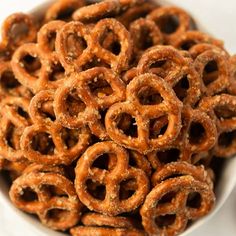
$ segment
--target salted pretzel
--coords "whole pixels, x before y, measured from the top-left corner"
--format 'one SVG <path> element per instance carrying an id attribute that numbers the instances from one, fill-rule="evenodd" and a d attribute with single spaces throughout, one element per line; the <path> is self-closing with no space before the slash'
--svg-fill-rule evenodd
<path id="1" fill-rule="evenodd" d="M 134 53 L 138 55 L 143 53 L 147 48 L 157 45 L 163 44 L 163 38 L 161 33 L 159 29 L 153 21 L 143 18 L 139 18 L 130 24 L 129 30 L 134 43 Z"/>
<path id="2" fill-rule="evenodd" d="M 235 95 L 236 95 L 236 55 L 235 55 L 231 57 L 229 61 L 230 65 L 230 84 L 228 88 L 227 88 L 230 94 Z"/>
<path id="3" fill-rule="evenodd" d="M 52 4 L 46 12 L 44 21 L 47 22 L 54 20 L 62 20 L 69 21 L 72 19 L 72 15 L 78 8 L 82 7 L 86 4 L 85 1 L 86 0 L 59 0 Z"/>
<path id="4" fill-rule="evenodd" d="M 98 110 L 103 110 L 109 108 L 113 103 L 121 101 L 125 99 L 125 87 L 123 83 L 120 78 L 112 73 L 112 71 L 103 67 L 96 67 L 83 72 L 76 74 L 72 74 L 67 83 L 56 91 L 54 104 L 56 117 L 63 126 L 70 128 L 77 128 L 82 126 L 88 124 L 93 134 L 94 134 L 103 139 L 107 137 L 105 129 L 101 121 L 101 116 Z M 104 87 L 98 83 L 105 83 L 105 88 L 110 86 L 111 90 L 108 94 L 101 90 L 96 91 L 99 86 Z M 75 104 L 74 108 L 78 108 L 74 110 L 69 108 L 73 102 L 73 99 Z"/>
<path id="5" fill-rule="evenodd" d="M 25 156 L 30 160 L 37 163 L 42 163 L 51 165 L 60 164 L 65 164 L 67 165 L 73 162 L 83 151 L 87 146 L 89 144 L 90 134 L 86 127 L 82 127 L 76 130 L 68 130 L 62 127 L 55 119 L 53 107 L 54 94 L 53 91 L 45 90 L 40 92 L 32 98 L 30 105 L 29 112 L 33 122 L 33 125 L 25 128 L 24 132 L 21 138 L 21 147 L 24 152 Z"/>
<path id="6" fill-rule="evenodd" d="M 228 64 L 228 56 L 223 53 L 222 54 L 222 50 L 213 49 L 211 50 L 207 50 L 204 52 L 199 54 L 196 58 L 194 62 L 195 69 L 197 70 L 205 86 L 204 93 L 209 96 L 219 93 L 225 90 L 229 86 L 230 80 L 230 72 Z M 212 65 L 208 63 L 216 63 Z M 209 75 L 210 73 L 214 75 L 210 76 Z"/>
<path id="7" fill-rule="evenodd" d="M 14 49 L 18 47 L 23 44 L 27 43 L 34 42 L 36 38 L 37 29 L 34 23 L 33 18 L 29 15 L 21 13 L 15 13 L 6 18 L 7 19 L 3 22 L 1 34 L 3 44 L 10 48 Z"/>
<path id="8" fill-rule="evenodd" d="M 20 139 L 23 132 L 24 128 L 30 125 L 31 123 L 28 113 L 29 100 L 25 98 L 18 97 L 8 96 L 1 101 L 0 106 L 1 119 L 0 132 L 0 155 L 10 161 L 19 161 L 25 159 L 24 152 L 20 148 Z"/>
<path id="9" fill-rule="evenodd" d="M 143 74 L 132 80 L 127 87 L 126 95 L 127 99 L 125 102 L 115 104 L 109 108 L 105 118 L 106 129 L 111 139 L 123 146 L 143 153 L 147 153 L 155 149 L 158 149 L 170 144 L 171 142 L 175 140 L 179 133 L 181 126 L 181 121 L 180 116 L 182 105 L 177 98 L 168 84 L 162 79 L 153 74 Z M 167 116 L 169 121 L 165 132 L 164 133 L 152 136 L 150 129 L 151 122 L 159 119 L 164 116 Z M 119 120 L 124 113 L 135 119 L 134 129 L 124 130 L 124 131 L 119 128 Z"/>
<path id="10" fill-rule="evenodd" d="M 228 158 L 232 156 L 236 153 L 235 136 L 235 131 L 236 125 L 235 118 L 236 106 L 235 108 L 236 101 L 236 97 L 231 95 L 226 94 L 217 95 L 212 97 L 207 97 L 203 98 L 199 105 L 200 109 L 201 109 L 208 113 L 214 120 L 216 124 L 218 133 L 218 139 L 216 144 L 213 149 L 213 152 L 216 156 Z"/>
<path id="11" fill-rule="evenodd" d="M 175 39 L 180 37 L 184 33 L 192 28 L 191 23 L 191 18 L 187 12 L 186 12 L 182 9 L 175 7 L 170 6 L 166 6 L 164 7 L 160 7 L 154 10 L 147 15 L 147 19 L 154 21 L 157 25 L 162 33 L 166 44 L 167 43 L 168 43 Z"/>
<path id="12" fill-rule="evenodd" d="M 174 142 L 170 146 L 166 146 L 162 149 L 152 152 L 147 155 L 148 159 L 152 166 L 157 171 L 164 167 L 167 163 L 175 161 L 183 161 L 191 163 L 195 163 L 201 158 L 200 154 L 206 152 L 212 148 L 215 144 L 217 140 L 217 131 L 214 122 L 207 114 L 199 109 L 194 109 L 187 107 L 182 110 L 182 128 L 179 135 Z M 168 122 L 165 118 L 161 123 L 157 123 L 153 125 L 153 132 L 158 132 L 160 128 L 164 127 Z M 196 155 L 198 155 L 198 159 L 197 159 Z"/>
<path id="13" fill-rule="evenodd" d="M 22 175 L 14 181 L 11 187 L 10 192 L 10 197 L 15 206 L 28 213 L 37 214 L 40 219 L 42 223 L 51 228 L 57 230 L 65 230 L 76 225 L 79 220 L 82 206 L 75 192 L 74 188 L 73 183 L 63 176 L 59 174 L 51 172 L 47 173 L 39 172 L 31 172 Z M 59 189 L 62 191 L 61 195 L 54 194 L 56 193 L 50 190 L 54 188 Z"/>
<path id="14" fill-rule="evenodd" d="M 192 46 L 203 43 L 212 44 L 218 47 L 223 48 L 223 42 L 217 39 L 213 38 L 207 34 L 204 33 L 196 30 L 190 31 L 192 30 L 188 31 L 187 31 L 184 33 L 178 38 L 177 38 L 170 42 L 170 44 L 176 48 L 184 50 L 188 50 L 191 49 Z"/>
<path id="15" fill-rule="evenodd" d="M 131 228 L 135 229 L 136 227 L 136 222 L 132 219 L 128 217 L 116 216 L 114 217 L 100 214 L 96 213 L 87 213 L 82 216 L 81 221 L 85 226 L 97 226 L 104 227 L 109 226 L 107 227 L 122 228 Z"/>
<path id="16" fill-rule="evenodd" d="M 157 181 L 155 186 L 147 196 L 145 201 L 140 211 L 142 218 L 142 223 L 146 232 L 151 235 L 176 235 L 185 229 L 189 220 L 197 219 L 209 213 L 213 206 L 214 206 L 215 198 L 212 188 L 212 184 L 208 183 L 209 179 L 206 179 L 207 173 L 201 168 L 192 166 L 191 164 L 183 163 L 173 163 L 168 165 L 161 170 L 160 174 L 156 173 L 155 180 Z M 177 178 L 174 174 L 178 174 Z"/>
<path id="17" fill-rule="evenodd" d="M 115 229 L 107 227 L 99 227 L 85 226 L 87 227 L 81 226 L 77 226 L 79 227 L 72 228 L 70 231 L 70 232 L 72 236 L 81 236 L 79 235 L 88 236 L 92 236 L 95 234 L 99 235 L 100 236 L 144 236 L 145 234 L 145 233 L 139 230 L 132 229 L 116 228 Z"/>
<path id="18" fill-rule="evenodd" d="M 88 207 L 91 210 L 111 216 L 114 216 L 124 212 L 129 212 L 137 208 L 143 201 L 149 189 L 149 183 L 146 174 L 140 169 L 128 166 L 129 162 L 129 157 L 127 151 L 112 141 L 105 142 L 97 143 L 87 149 L 85 153 L 81 157 L 78 162 L 75 171 L 76 175 L 75 184 L 76 191 L 82 203 Z M 106 192 L 103 199 L 97 199 L 87 191 L 86 186 L 87 181 L 90 180 L 106 187 Z M 133 194 L 127 198 L 121 200 L 119 194 L 121 182 L 132 180 L 136 182 L 136 188 Z M 116 158 L 116 163 L 106 170 L 98 167 L 93 167 L 93 163 L 100 157 L 103 158 L 104 155 L 108 155 L 108 159 L 112 159 Z"/>

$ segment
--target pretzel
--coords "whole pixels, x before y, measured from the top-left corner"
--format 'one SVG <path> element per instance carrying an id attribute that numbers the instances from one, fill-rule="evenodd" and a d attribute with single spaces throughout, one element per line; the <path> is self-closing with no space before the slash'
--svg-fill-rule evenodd
<path id="1" fill-rule="evenodd" d="M 115 14 L 116 15 L 120 9 L 120 5 L 119 0 L 103 0 L 105 1 L 98 2 L 91 5 L 85 6 L 80 8 L 76 11 L 74 12 L 73 16 L 73 20 L 83 22 L 93 22 L 98 20 Z"/>
<path id="2" fill-rule="evenodd" d="M 97 40 L 92 40 L 91 46 L 91 50 L 94 55 L 103 61 L 111 67 L 114 71 L 119 73 L 120 72 L 126 69 L 127 69 L 129 62 L 131 58 L 132 50 L 133 45 L 131 39 L 130 34 L 121 23 L 114 19 L 103 19 L 98 22 L 93 29 L 91 35 L 92 38 Z M 100 43 L 103 39 L 107 30 L 111 30 L 110 31 L 117 36 L 118 40 L 117 42 L 120 44 L 120 49 L 118 53 L 115 53 L 106 49 L 102 47 Z"/>
<path id="3" fill-rule="evenodd" d="M 208 115 L 204 112 L 199 109 L 192 109 L 188 107 L 183 109 L 182 114 L 182 128 L 179 135 L 176 139 L 172 144 L 161 149 L 150 153 L 147 156 L 149 161 L 154 169 L 157 171 L 164 167 L 167 163 L 175 161 L 183 161 L 191 163 L 198 161 L 196 155 L 206 152 L 212 148 L 215 144 L 217 140 L 217 131 L 214 123 Z M 162 123 L 153 125 L 154 132 L 159 129 L 166 125 L 167 121 L 165 118 Z"/>
<path id="4" fill-rule="evenodd" d="M 236 85 L 235 87 L 236 83 L 235 81 L 236 79 L 236 55 L 235 55 L 231 57 L 229 62 L 230 64 L 230 84 L 227 89 L 228 90 L 230 94 L 235 95 L 236 95 Z"/>
<path id="5" fill-rule="evenodd" d="M 142 223 L 146 232 L 151 235 L 177 235 L 185 229 L 189 220 L 197 219 L 209 213 L 213 206 L 215 201 L 215 197 L 211 185 L 202 180 L 205 176 L 200 170 L 199 173 L 195 173 L 190 170 L 186 172 L 186 169 L 180 171 L 181 177 L 170 177 L 176 172 L 175 168 L 168 170 L 166 166 L 167 174 L 163 175 L 170 178 L 158 183 L 147 196 L 145 201 L 140 211 L 142 218 Z M 200 202 L 194 202 L 198 204 L 196 206 L 192 203 L 196 193 L 200 195 L 201 199 Z"/>
<path id="6" fill-rule="evenodd" d="M 79 8 L 84 6 L 85 5 L 85 1 L 83 0 L 58 0 L 60 1 L 56 1 L 53 5 L 52 4 L 46 12 L 45 17 L 45 22 L 48 22 L 54 20 L 63 20 L 68 21 L 72 19 L 72 15 L 74 11 L 75 11 Z"/>
<path id="7" fill-rule="evenodd" d="M 91 56 L 90 49 L 89 50 L 91 43 L 92 39 L 89 33 L 89 29 L 86 26 L 79 22 L 73 22 L 73 21 L 64 25 L 59 32 L 56 38 L 56 42 L 55 45 L 57 54 L 63 66 L 68 73 L 75 70 L 81 70 L 81 65 L 85 64 Z"/>
<path id="8" fill-rule="evenodd" d="M 216 144 L 213 149 L 213 154 L 220 157 L 228 158 L 232 156 L 236 153 L 235 144 L 235 140 L 234 138 L 236 125 L 235 120 L 235 108 L 236 100 L 235 96 L 224 94 L 218 95 L 211 97 L 207 97 L 202 100 L 199 105 L 200 109 L 201 109 L 208 113 L 215 122 L 217 127 L 218 135 L 218 139 Z"/>
<path id="9" fill-rule="evenodd" d="M 176 48 L 184 50 L 188 50 L 191 49 L 192 46 L 203 43 L 212 44 L 218 47 L 223 48 L 223 42 L 217 39 L 213 38 L 206 34 L 202 32 L 198 31 L 188 31 L 184 33 L 178 38 L 177 38 L 170 42 L 170 44 Z"/>
<path id="10" fill-rule="evenodd" d="M 117 21 L 118 19 L 128 30 L 130 25 L 133 21 L 134 21 L 142 17 L 144 17 L 155 8 L 157 7 L 157 5 L 151 2 L 145 1 L 141 4 L 137 5 L 130 8 L 122 14 L 121 15 L 117 17 Z"/>
<path id="11" fill-rule="evenodd" d="M 147 19 L 141 18 L 139 18 L 130 24 L 129 30 L 132 38 L 134 42 L 134 52 L 139 55 L 143 53 L 143 51 L 152 46 L 163 44 L 163 38 L 161 33 L 159 29 L 155 24 L 153 21 Z"/>
<path id="12" fill-rule="evenodd" d="M 140 169 L 128 166 L 129 158 L 128 153 L 124 149 L 113 142 L 108 141 L 106 142 L 97 143 L 87 149 L 85 153 L 81 157 L 78 162 L 75 171 L 76 175 L 75 184 L 76 191 L 82 203 L 88 207 L 91 210 L 111 216 L 115 216 L 124 212 L 129 212 L 137 208 L 143 201 L 148 191 L 149 186 L 148 180 L 145 173 Z M 91 180 L 105 186 L 106 190 L 105 196 L 102 200 L 95 198 L 87 191 L 86 184 L 87 180 Z M 126 199 L 120 199 L 119 194 L 119 187 L 123 181 L 133 180 L 136 184 L 135 194 Z M 98 167 L 93 167 L 92 165 L 98 158 L 106 153 L 109 159 L 116 158 L 116 166 L 111 165 L 107 170 L 102 169 Z"/>
<path id="13" fill-rule="evenodd" d="M 2 32 L 1 34 L 2 38 L 2 42 L 9 47 L 13 49 L 17 48 L 18 47 L 23 44 L 27 43 L 34 42 L 36 38 L 36 34 L 37 30 L 32 17 L 29 15 L 21 13 L 15 13 L 6 18 L 2 26 Z"/>
<path id="14" fill-rule="evenodd" d="M 81 226 L 70 229 L 70 234 L 71 232 L 72 236 L 81 236 L 79 235 L 87 236 L 92 236 L 95 234 L 99 235 L 100 236 L 144 236 L 145 234 L 144 232 L 137 230 L 132 229 L 128 229 L 118 228 L 114 229 L 107 227 L 108 228 L 102 227 L 90 227 L 86 226 L 86 227 Z"/>
<path id="15" fill-rule="evenodd" d="M 134 221 L 131 218 L 119 216 L 113 217 L 95 213 L 87 213 L 82 216 L 81 221 L 85 226 L 98 226 L 103 227 L 105 226 L 117 228 L 130 228 L 135 229 L 136 225 Z"/>
<path id="16" fill-rule="evenodd" d="M 0 61 L 1 63 L 5 61 L 9 61 L 11 58 L 12 51 L 11 49 L 7 47 L 6 42 L 5 43 L 1 42 L 0 43 Z"/>
<path id="17" fill-rule="evenodd" d="M 166 44 L 167 43 L 168 43 L 175 39 L 180 37 L 182 34 L 191 29 L 191 17 L 182 9 L 175 7 L 170 6 L 166 6 L 164 7 L 160 7 L 154 10 L 147 15 L 147 19 L 154 21 L 157 25 L 162 33 Z"/>
<path id="18" fill-rule="evenodd" d="M 17 208 L 29 213 L 37 214 L 43 224 L 53 229 L 63 231 L 69 228 L 74 226 L 79 221 L 82 206 L 78 199 L 74 189 L 73 183 L 60 174 L 52 173 L 33 172 L 24 174 L 15 180 L 12 185 L 9 192 L 11 200 Z M 59 189 L 64 193 L 60 195 L 55 194 L 54 192 L 50 191 L 50 187 Z"/>
<path id="19" fill-rule="evenodd" d="M 205 86 L 205 91 L 206 95 L 210 96 L 218 93 L 223 91 L 229 86 L 229 82 L 230 72 L 228 66 L 228 59 L 226 55 L 219 50 L 213 49 L 215 50 L 208 50 L 204 52 L 197 56 L 194 62 L 195 69 L 197 70 Z M 210 73 L 216 72 L 216 75 L 212 74 L 214 75 L 210 77 L 205 75 L 206 72 L 207 74 L 207 70 L 210 70 Z M 209 63 L 213 63 L 212 62 L 216 63 L 217 67 L 218 68 L 214 68 L 214 64 L 212 69 Z"/>
<path id="20" fill-rule="evenodd" d="M 125 102 L 115 104 L 108 109 L 105 119 L 106 130 L 111 139 L 123 146 L 143 153 L 147 153 L 155 149 L 159 149 L 171 143 L 178 136 L 181 126 L 181 121 L 180 116 L 182 105 L 176 97 L 173 91 L 165 81 L 153 74 L 143 74 L 132 80 L 127 87 L 126 95 L 127 99 Z M 163 134 L 153 135 L 150 131 L 150 122 L 159 119 L 164 116 L 167 116 L 169 121 L 167 129 Z M 135 119 L 135 126 L 137 126 L 137 130 L 128 130 L 132 133 L 126 133 L 119 128 L 119 120 L 122 114 L 127 114 Z"/>
<path id="21" fill-rule="evenodd" d="M 0 110 L 2 117 L 1 116 L 0 135 L 0 155 L 10 161 L 19 161 L 25 159 L 24 152 L 20 148 L 20 144 L 19 142 L 24 129 L 26 127 L 31 124 L 31 120 L 29 119 L 28 112 L 29 100 L 25 98 L 15 97 L 9 96 L 2 100 L 0 106 Z"/>
<path id="22" fill-rule="evenodd" d="M 54 92 L 47 90 L 45 90 L 38 93 L 31 101 L 29 111 L 31 117 L 33 121 L 33 125 L 25 128 L 24 132 L 21 138 L 21 147 L 24 152 L 25 156 L 30 160 L 37 163 L 42 163 L 50 165 L 61 164 L 67 165 L 73 162 L 83 151 L 87 147 L 90 138 L 90 134 L 85 126 L 77 130 L 68 130 L 64 128 L 55 120 L 54 115 L 54 111 L 52 105 L 54 98 Z M 46 102 L 47 107 L 50 103 L 51 109 L 43 110 Z"/>
<path id="23" fill-rule="evenodd" d="M 124 100 L 125 96 L 125 88 L 123 83 L 118 76 L 114 75 L 111 70 L 101 67 L 95 67 L 95 68 L 82 72 L 78 74 L 72 74 L 65 86 L 61 87 L 56 91 L 54 104 L 56 117 L 63 126 L 70 128 L 77 128 L 82 126 L 88 124 L 93 134 L 104 140 L 107 136 L 106 132 L 101 121 L 101 116 L 98 109 L 103 110 L 109 107 L 116 102 Z M 105 87 L 110 87 L 112 91 L 107 94 L 100 90 L 96 91 L 96 87 L 101 83 L 105 83 Z M 72 105 L 69 103 L 69 97 L 72 97 L 75 102 L 77 109 L 73 111 L 67 107 Z"/>

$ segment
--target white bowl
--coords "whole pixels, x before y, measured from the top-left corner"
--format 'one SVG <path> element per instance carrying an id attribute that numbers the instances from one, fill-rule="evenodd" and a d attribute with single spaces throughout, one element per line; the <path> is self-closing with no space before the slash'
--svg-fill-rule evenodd
<path id="1" fill-rule="evenodd" d="M 22 225 L 22 228 L 27 228 L 27 231 L 32 233 L 29 235 L 40 236 L 65 236 L 65 234 L 54 231 L 47 228 L 40 223 L 40 221 L 30 215 L 23 212 L 15 208 L 9 199 L 8 192 L 8 187 L 2 176 L 0 174 L 0 207 L 2 204 L 9 215 L 14 216 L 14 222 L 17 222 Z M 202 225 L 206 223 L 209 219 L 215 215 L 225 202 L 229 196 L 233 189 L 236 184 L 236 177 L 235 173 L 236 167 L 236 158 L 232 158 L 227 160 L 222 171 L 220 180 L 217 185 L 216 192 L 216 205 L 212 212 L 207 216 L 193 223 L 185 232 L 180 235 L 185 236 L 189 235 L 198 228 Z M 44 3 L 32 10 L 32 14 L 33 13 L 40 17 L 41 13 L 44 12 L 47 7 L 51 4 L 52 0 L 48 1 L 44 1 Z M 159 0 L 158 3 L 167 4 L 171 4 L 171 1 Z M 204 31 L 205 27 L 201 27 L 201 24 L 198 24 L 198 27 Z"/>

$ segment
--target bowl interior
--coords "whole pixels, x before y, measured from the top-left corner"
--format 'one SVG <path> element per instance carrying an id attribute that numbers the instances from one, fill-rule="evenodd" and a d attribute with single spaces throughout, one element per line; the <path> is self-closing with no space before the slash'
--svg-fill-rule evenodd
<path id="1" fill-rule="evenodd" d="M 236 158 L 233 158 L 226 161 L 224 167 L 222 171 L 221 176 L 216 188 L 216 205 L 213 211 L 207 216 L 198 221 L 193 223 L 181 236 L 186 236 L 191 234 L 195 229 L 199 227 L 213 216 L 222 206 L 232 191 L 236 183 L 236 175 L 233 173 L 236 169 Z M 0 175 L 0 202 L 11 215 L 14 216 L 14 220 L 20 222 L 27 227 L 29 231 L 32 235 L 43 236 L 48 236 L 46 235 L 55 236 L 61 236 L 65 235 L 65 234 L 51 230 L 43 226 L 36 218 L 17 209 L 12 205 L 9 199 L 8 192 L 8 186 L 2 175 Z M 43 4 L 32 10 L 33 14 L 37 16 L 37 17 L 41 17 L 46 8 L 54 1 L 50 0 L 43 3 Z M 161 0 L 157 1 L 163 5 L 171 4 L 171 1 Z M 206 32 L 205 27 L 201 27 L 196 18 L 195 20 L 198 26 L 201 30 Z"/>

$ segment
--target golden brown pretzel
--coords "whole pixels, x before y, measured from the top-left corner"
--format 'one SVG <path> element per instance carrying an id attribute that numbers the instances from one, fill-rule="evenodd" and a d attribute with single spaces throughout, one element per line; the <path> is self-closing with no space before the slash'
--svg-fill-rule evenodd
<path id="1" fill-rule="evenodd" d="M 41 164 L 42 163 L 52 165 L 59 164 L 63 164 L 67 165 L 73 162 L 83 151 L 87 146 L 89 144 L 90 134 L 86 127 L 82 127 L 74 131 L 63 128 L 55 119 L 54 115 L 54 111 L 52 105 L 54 98 L 54 91 L 45 90 L 38 93 L 31 101 L 29 111 L 31 117 L 33 121 L 33 125 L 26 128 L 21 138 L 21 147 L 24 152 L 25 156 L 30 160 L 37 163 Z M 51 109 L 46 109 L 44 112 L 44 104 L 51 104 Z"/>
<path id="2" fill-rule="evenodd" d="M 140 169 L 128 166 L 129 158 L 128 154 L 125 149 L 110 141 L 95 144 L 86 150 L 86 151 L 78 161 L 75 171 L 76 175 L 75 184 L 76 191 L 81 201 L 91 210 L 111 216 L 114 216 L 124 212 L 129 212 L 135 209 L 140 205 L 141 205 L 149 189 L 148 179 L 145 173 Z M 86 186 L 89 180 L 90 180 L 106 187 L 106 192 L 104 198 L 100 199 L 95 197 L 87 190 Z M 120 197 L 120 185 L 130 181 L 135 181 L 136 188 L 131 196 L 122 200 Z M 115 158 L 116 164 L 111 166 L 106 169 L 92 166 L 99 157 L 104 158 L 107 154 L 109 159 Z"/>
<path id="3" fill-rule="evenodd" d="M 142 223 L 145 229 L 145 231 L 151 235 L 161 234 L 166 235 L 176 235 L 184 230 L 189 220 L 196 219 L 205 215 L 212 209 L 215 199 L 211 184 L 206 181 L 206 172 L 203 172 L 203 169 L 198 169 L 190 164 L 174 163 L 165 167 L 160 173 L 159 177 L 157 172 L 156 181 L 157 179 L 161 182 L 157 182 L 156 185 L 148 195 L 141 209 Z M 193 205 L 192 199 L 200 195 L 200 201 L 194 203 L 198 205 Z M 175 177 L 176 172 L 182 176 Z M 186 170 L 186 165 L 188 166 Z"/>
<path id="4" fill-rule="evenodd" d="M 20 209 L 29 213 L 36 214 L 38 215 L 42 223 L 51 228 L 57 230 L 65 230 L 69 228 L 74 226 L 79 220 L 82 206 L 77 196 L 72 182 L 71 182 L 63 176 L 59 174 L 53 173 L 31 172 L 22 175 L 14 181 L 11 187 L 10 192 L 10 197 L 15 206 Z M 62 195 L 56 195 L 58 194 L 50 190 L 54 188 L 58 189 L 62 191 Z"/>
<path id="5" fill-rule="evenodd" d="M 119 77 L 113 74 L 112 70 L 102 67 L 96 67 L 77 74 L 72 74 L 67 83 L 56 91 L 54 104 L 56 117 L 63 126 L 70 128 L 77 128 L 82 126 L 88 124 L 92 132 L 92 133 L 96 135 L 102 139 L 107 138 L 107 135 L 104 126 L 101 121 L 101 116 L 98 110 L 104 110 L 108 108 L 116 102 L 124 100 L 125 96 L 125 87 L 123 83 Z M 100 90 L 98 86 L 104 87 L 103 84 L 111 90 L 108 94 L 104 93 L 105 91 Z M 76 110 L 70 110 L 69 108 L 71 105 L 70 100 L 75 101 L 75 106 Z"/>
<path id="6" fill-rule="evenodd" d="M 182 109 L 182 103 L 178 100 L 170 86 L 162 79 L 153 74 L 143 74 L 132 80 L 127 87 L 126 95 L 127 99 L 124 103 L 117 103 L 110 107 L 105 118 L 106 129 L 111 139 L 123 146 L 143 153 L 147 153 L 155 149 L 159 149 L 171 144 L 175 140 L 179 133 L 181 126 L 180 114 Z M 164 133 L 156 135 L 150 132 L 151 123 L 159 119 L 164 116 L 168 116 L 168 126 Z M 119 126 L 119 121 L 122 115 L 123 114 L 127 115 L 136 120 L 131 122 L 137 127 L 132 130 L 123 131 Z"/>

